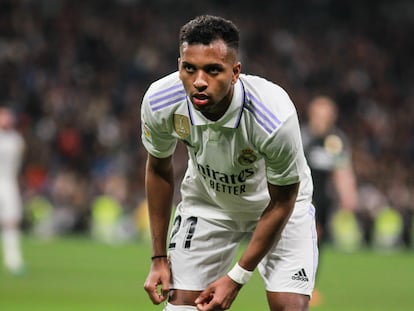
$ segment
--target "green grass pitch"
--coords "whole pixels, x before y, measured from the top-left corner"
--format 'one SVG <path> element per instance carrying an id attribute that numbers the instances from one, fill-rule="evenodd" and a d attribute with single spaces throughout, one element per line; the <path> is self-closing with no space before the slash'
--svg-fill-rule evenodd
<path id="1" fill-rule="evenodd" d="M 161 306 L 153 306 L 143 289 L 143 285 L 150 263 L 150 252 L 148 244 L 138 242 L 112 246 L 105 245 L 86 238 L 61 238 L 49 241 L 43 241 L 25 236 L 23 240 L 24 252 L 27 263 L 27 273 L 20 277 L 11 276 L 4 271 L 0 271 L 0 310 L 9 311 L 71 311 L 75 310 L 84 311 L 143 311 L 162 310 Z M 350 311 L 354 310 L 369 311 L 405 311 L 414 309 L 414 251 L 400 251 L 389 254 L 366 250 L 354 253 L 343 253 L 328 247 L 323 254 L 318 287 L 323 295 L 322 305 L 311 309 L 317 311 Z M 267 310 L 263 286 L 256 272 L 251 281 L 242 289 L 231 310 L 238 311 L 256 311 Z"/>

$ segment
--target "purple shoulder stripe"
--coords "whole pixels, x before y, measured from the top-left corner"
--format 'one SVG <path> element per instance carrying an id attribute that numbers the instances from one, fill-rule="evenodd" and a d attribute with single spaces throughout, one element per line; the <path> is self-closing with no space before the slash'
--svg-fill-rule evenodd
<path id="1" fill-rule="evenodd" d="M 152 110 L 153 111 L 157 111 L 169 106 L 173 105 L 176 103 L 186 99 L 186 94 L 182 84 L 177 84 L 167 88 L 154 93 L 149 96 L 149 104 Z"/>
<path id="2" fill-rule="evenodd" d="M 274 113 L 273 113 L 261 102 L 254 96 L 250 93 L 246 93 L 247 98 L 246 102 L 245 107 L 248 111 L 252 113 L 258 124 L 269 134 L 276 130 L 280 126 L 281 122 Z"/>

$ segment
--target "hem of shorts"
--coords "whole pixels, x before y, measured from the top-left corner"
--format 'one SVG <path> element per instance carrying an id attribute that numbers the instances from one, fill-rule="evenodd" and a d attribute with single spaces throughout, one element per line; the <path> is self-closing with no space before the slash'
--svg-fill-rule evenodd
<path id="1" fill-rule="evenodd" d="M 313 290 L 310 291 L 310 294 L 308 290 L 301 290 L 297 288 L 286 288 L 278 290 L 270 290 L 266 288 L 266 291 L 270 292 L 287 293 L 302 294 L 308 296 L 310 297 L 308 298 L 312 298 L 312 294 Z M 206 288 L 197 289 L 191 288 L 192 289 L 188 288 L 173 286 L 175 287 L 171 287 L 170 290 L 177 290 L 196 291 L 202 291 Z"/>
<path id="2" fill-rule="evenodd" d="M 170 287 L 170 290 L 178 290 L 193 291 L 202 292 L 206 287 L 207 286 L 203 287 L 199 288 L 201 289 L 188 288 L 177 286 L 179 287 L 175 286 L 174 287 Z"/>

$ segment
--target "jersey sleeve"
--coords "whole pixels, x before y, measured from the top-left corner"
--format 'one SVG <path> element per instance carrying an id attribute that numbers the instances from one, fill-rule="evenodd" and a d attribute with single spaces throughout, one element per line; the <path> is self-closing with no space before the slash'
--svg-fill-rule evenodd
<path id="1" fill-rule="evenodd" d="M 171 133 L 168 126 L 168 117 L 163 117 L 160 113 L 156 113 L 150 108 L 148 97 L 148 91 L 143 98 L 141 109 L 141 139 L 144 146 L 148 153 L 158 158 L 164 158 L 173 154 L 177 143 L 177 140 Z"/>
<path id="2" fill-rule="evenodd" d="M 264 151 L 266 166 L 266 173 L 268 182 L 275 185 L 287 185 L 296 183 L 301 181 L 301 176 L 307 171 L 307 163 L 304 155 L 300 131 L 298 118 L 296 113 L 292 113 L 284 122 L 278 130 L 269 137 L 266 142 L 264 147 Z"/>

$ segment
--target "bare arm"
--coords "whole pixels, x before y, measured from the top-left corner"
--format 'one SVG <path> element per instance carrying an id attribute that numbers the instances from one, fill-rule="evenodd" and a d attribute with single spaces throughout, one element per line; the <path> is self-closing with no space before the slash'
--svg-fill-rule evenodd
<path id="1" fill-rule="evenodd" d="M 152 242 L 152 248 L 153 256 L 166 254 L 166 243 L 171 212 L 174 188 L 174 177 L 171 157 L 163 159 L 159 159 L 152 156 L 148 155 L 146 166 L 146 178 L 145 182 L 146 186 L 146 192 L 148 203 L 150 223 Z"/>
<path id="2" fill-rule="evenodd" d="M 277 186 L 269 184 L 268 185 L 271 200 L 268 206 L 263 213 L 259 221 L 251 239 L 245 251 L 239 261 L 240 266 L 247 270 L 251 271 L 254 270 L 260 261 L 267 253 L 276 241 L 280 238 L 280 235 L 293 210 L 299 187 L 299 183 L 286 186 Z"/>
<path id="3" fill-rule="evenodd" d="M 358 196 L 355 175 L 351 166 L 348 166 L 336 169 L 333 173 L 333 182 L 337 192 L 339 200 L 340 207 L 350 211 L 355 211 L 357 207 L 358 201 Z"/>
<path id="4" fill-rule="evenodd" d="M 169 223 L 171 214 L 174 186 L 174 177 L 171 157 L 161 159 L 148 155 L 146 166 L 146 178 L 145 182 L 149 213 L 151 235 L 152 241 L 152 256 L 166 255 L 167 251 L 166 247 Z M 153 303 L 158 304 L 165 300 L 168 294 L 170 278 L 170 270 L 167 258 L 158 258 L 153 260 L 150 272 L 145 283 L 144 287 Z M 161 285 L 161 294 L 157 289 L 158 285 Z"/>

